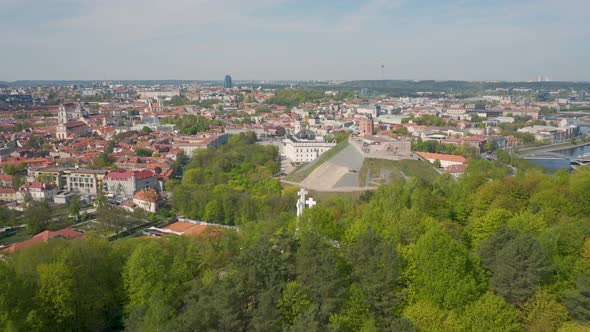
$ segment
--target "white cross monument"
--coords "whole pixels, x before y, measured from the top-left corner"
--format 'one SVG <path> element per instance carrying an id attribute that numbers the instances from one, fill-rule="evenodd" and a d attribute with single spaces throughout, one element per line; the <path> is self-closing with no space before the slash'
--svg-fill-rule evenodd
<path id="1" fill-rule="evenodd" d="M 297 217 L 301 216 L 305 207 L 306 201 L 306 196 L 308 193 L 308 191 L 304 189 L 306 188 L 301 188 L 298 193 L 299 197 L 299 200 L 298 200 L 296 205 L 297 209 Z"/>
<path id="2" fill-rule="evenodd" d="M 301 188 L 298 193 L 299 197 L 299 198 L 296 204 L 297 210 L 297 216 L 296 233 L 298 233 L 299 229 L 299 219 L 303 212 L 306 206 L 306 205 L 310 208 L 314 207 L 317 203 L 314 199 L 310 197 L 306 200 L 306 196 L 308 192 L 305 188 Z"/>

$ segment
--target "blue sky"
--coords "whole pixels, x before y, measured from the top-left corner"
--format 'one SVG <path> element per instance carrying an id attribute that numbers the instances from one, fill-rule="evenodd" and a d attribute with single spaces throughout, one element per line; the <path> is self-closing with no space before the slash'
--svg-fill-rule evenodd
<path id="1" fill-rule="evenodd" d="M 39 79 L 221 79 L 228 72 L 236 79 L 324 79 L 343 80 L 380 78 L 380 64 L 385 65 L 385 79 L 531 80 L 542 74 L 553 80 L 590 80 L 588 61 L 590 50 L 590 21 L 586 16 L 590 9 L 589 0 L 448 0 L 165 0 L 0 0 L 0 80 Z"/>

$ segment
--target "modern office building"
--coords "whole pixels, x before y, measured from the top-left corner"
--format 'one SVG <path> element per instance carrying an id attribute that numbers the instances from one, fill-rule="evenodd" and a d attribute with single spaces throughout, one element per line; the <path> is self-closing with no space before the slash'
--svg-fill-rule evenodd
<path id="1" fill-rule="evenodd" d="M 224 88 L 229 89 L 231 89 L 233 87 L 232 83 L 232 79 L 230 75 L 226 75 L 224 81 Z"/>

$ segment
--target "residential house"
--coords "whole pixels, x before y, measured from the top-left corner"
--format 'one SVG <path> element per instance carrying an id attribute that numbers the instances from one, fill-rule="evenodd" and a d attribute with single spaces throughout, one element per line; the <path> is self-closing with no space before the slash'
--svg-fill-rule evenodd
<path id="1" fill-rule="evenodd" d="M 31 200 L 41 202 L 46 201 L 52 201 L 54 196 L 57 195 L 57 188 L 51 184 L 40 182 L 33 182 L 22 185 L 16 193 L 16 199 L 19 204 L 24 203 L 28 194 L 30 194 Z"/>
<path id="2" fill-rule="evenodd" d="M 16 189 L 13 187 L 0 187 L 0 201 L 16 201 Z"/>
<path id="3" fill-rule="evenodd" d="M 152 188 L 147 188 L 138 192 L 134 195 L 133 202 L 136 206 L 146 211 L 154 213 L 156 212 L 160 197 L 157 191 Z"/>
<path id="4" fill-rule="evenodd" d="M 432 163 L 439 159 L 442 169 L 452 165 L 458 165 L 467 163 L 467 159 L 461 156 L 444 154 L 437 153 L 421 152 L 416 152 L 416 154 Z"/>

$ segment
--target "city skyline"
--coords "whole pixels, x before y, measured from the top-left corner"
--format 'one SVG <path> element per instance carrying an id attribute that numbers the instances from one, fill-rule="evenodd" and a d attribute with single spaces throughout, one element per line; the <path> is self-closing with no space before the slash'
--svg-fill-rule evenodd
<path id="1" fill-rule="evenodd" d="M 0 27 L 5 32 L 0 38 L 5 52 L 0 53 L 0 60 L 4 65 L 0 80 L 111 80 L 188 79 L 219 80 L 227 73 L 240 80 L 311 80 L 418 79 L 485 81 L 491 80 L 534 81 L 540 75 L 555 81 L 589 81 L 590 75 L 584 56 L 590 50 L 585 36 L 590 27 L 583 14 L 590 9 L 590 2 L 579 0 L 551 1 L 497 1 L 493 3 L 463 0 L 438 2 L 426 1 L 385 0 L 321 2 L 281 0 L 227 1 L 132 1 L 107 1 L 97 4 L 91 1 L 54 1 L 47 3 L 35 0 L 1 0 Z M 382 76 L 381 65 L 385 66 Z"/>

